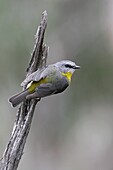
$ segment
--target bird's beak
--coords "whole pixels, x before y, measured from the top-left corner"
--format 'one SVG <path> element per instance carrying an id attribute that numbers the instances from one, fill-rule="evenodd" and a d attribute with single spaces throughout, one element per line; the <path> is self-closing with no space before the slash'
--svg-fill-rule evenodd
<path id="1" fill-rule="evenodd" d="M 72 68 L 76 69 L 80 69 L 80 66 L 77 65 Z"/>

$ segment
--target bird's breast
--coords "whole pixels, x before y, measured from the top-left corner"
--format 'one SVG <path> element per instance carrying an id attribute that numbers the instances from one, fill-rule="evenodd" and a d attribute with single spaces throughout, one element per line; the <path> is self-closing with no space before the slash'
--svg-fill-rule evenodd
<path id="1" fill-rule="evenodd" d="M 67 78 L 69 82 L 71 81 L 72 73 L 70 72 L 66 72 L 68 73 L 62 73 L 63 76 Z"/>

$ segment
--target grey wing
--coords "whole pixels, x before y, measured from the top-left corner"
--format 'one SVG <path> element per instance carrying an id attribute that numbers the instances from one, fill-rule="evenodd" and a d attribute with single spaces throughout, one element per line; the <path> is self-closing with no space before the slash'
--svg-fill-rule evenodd
<path id="1" fill-rule="evenodd" d="M 37 82 L 46 77 L 57 69 L 54 65 L 50 65 L 42 69 L 36 71 L 27 77 L 21 84 L 21 86 L 25 86 L 29 83 L 33 81 L 37 81 Z"/>
<path id="2" fill-rule="evenodd" d="M 53 94 L 57 94 L 63 92 L 69 85 L 68 80 L 67 82 L 66 78 L 62 78 L 62 80 L 56 83 L 55 84 L 51 83 L 42 84 L 36 88 L 35 93 L 37 93 L 38 98 L 48 96 Z"/>
<path id="3" fill-rule="evenodd" d="M 56 93 L 56 90 L 54 86 L 50 83 L 45 83 L 47 84 L 43 84 L 37 88 L 36 89 L 34 93 L 27 95 L 27 99 L 40 98 L 42 98 Z"/>
<path id="4" fill-rule="evenodd" d="M 36 89 L 37 94 L 39 98 L 41 97 L 45 97 L 56 93 L 57 89 L 54 87 L 56 86 L 54 86 L 50 83 L 45 83 L 47 84 L 43 84 Z"/>
<path id="5" fill-rule="evenodd" d="M 21 86 L 25 86 L 32 81 L 38 81 L 43 78 L 44 75 L 43 74 L 44 70 L 46 70 L 46 68 L 42 68 L 44 69 L 40 69 L 34 72 L 27 77 L 26 78 L 21 84 Z"/>

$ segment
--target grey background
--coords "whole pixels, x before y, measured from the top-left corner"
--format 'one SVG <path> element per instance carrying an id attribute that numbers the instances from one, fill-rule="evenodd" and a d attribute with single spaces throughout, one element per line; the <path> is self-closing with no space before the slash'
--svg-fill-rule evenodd
<path id="1" fill-rule="evenodd" d="M 34 35 L 40 22 L 41 14 L 45 9 L 48 11 L 48 25 L 45 40 L 50 47 L 48 62 L 50 64 L 63 59 L 67 59 L 75 61 L 77 64 L 81 66 L 81 69 L 75 72 L 70 87 L 63 93 L 56 96 L 49 97 L 41 100 L 36 109 L 32 124 L 31 130 L 26 144 L 25 151 L 18 169 L 21 170 L 46 170 L 112 170 L 113 168 L 113 1 L 111 0 L 61 0 L 41 0 L 43 1 L 35 0 L 23 0 L 18 1 L 12 0 L 0 0 L 0 158 L 2 155 L 5 147 L 8 141 L 13 125 L 17 108 L 13 109 L 8 102 L 8 98 L 21 90 L 20 84 L 23 80 L 25 76 L 25 69 L 27 66 L 33 48 L 34 40 Z"/>

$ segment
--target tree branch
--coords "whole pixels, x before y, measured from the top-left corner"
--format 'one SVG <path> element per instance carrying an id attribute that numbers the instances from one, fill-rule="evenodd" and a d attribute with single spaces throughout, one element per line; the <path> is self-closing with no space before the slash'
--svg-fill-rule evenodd
<path id="1" fill-rule="evenodd" d="M 36 104 L 40 100 L 34 99 L 30 100 L 24 100 L 26 101 L 22 103 L 19 108 L 16 115 L 16 120 L 15 120 L 11 136 L 10 135 L 10 139 L 7 145 L 2 158 L 0 162 L 0 170 L 16 170 L 17 168 L 23 153 L 24 148 L 28 134 L 30 129 L 33 116 Z M 45 10 L 42 14 L 42 19 L 37 31 L 35 38 L 35 43 L 33 51 L 31 55 L 31 59 L 29 63 L 28 67 L 26 70 L 26 76 L 30 75 L 32 73 L 38 69 L 43 67 L 46 65 L 46 61 L 48 56 L 48 46 L 45 45 L 43 41 L 44 41 L 44 36 L 47 24 L 47 13 Z"/>

